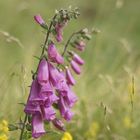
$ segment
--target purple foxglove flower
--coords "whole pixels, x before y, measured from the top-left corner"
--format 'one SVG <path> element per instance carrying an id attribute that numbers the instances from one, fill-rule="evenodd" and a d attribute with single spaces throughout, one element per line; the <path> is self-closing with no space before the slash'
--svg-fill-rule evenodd
<path id="1" fill-rule="evenodd" d="M 58 52 L 54 44 L 52 43 L 50 43 L 48 47 L 48 56 L 51 61 L 54 62 L 58 64 L 63 64 L 64 63 L 64 59 L 63 58 Z"/>
<path id="2" fill-rule="evenodd" d="M 39 84 L 43 86 L 44 85 L 48 82 L 49 76 L 48 67 L 48 63 L 44 57 L 40 62 L 38 68 L 37 77 L 37 81 L 38 79 Z"/>
<path id="3" fill-rule="evenodd" d="M 64 120 L 70 121 L 72 118 L 74 114 L 74 113 L 69 110 L 67 110 L 67 113 L 66 111 L 64 118 L 66 119 Z"/>
<path id="4" fill-rule="evenodd" d="M 54 109 L 52 109 L 54 108 L 50 106 L 50 107 L 41 106 L 42 113 L 43 115 L 43 119 L 49 121 L 53 121 L 51 120 L 55 119 L 55 114 L 56 114 Z"/>
<path id="5" fill-rule="evenodd" d="M 46 97 L 47 97 L 53 94 L 53 89 L 52 85 L 49 81 L 44 85 L 42 86 L 40 92 L 41 96 Z"/>
<path id="6" fill-rule="evenodd" d="M 36 114 L 32 116 L 32 137 L 34 138 L 38 138 L 42 136 L 42 135 L 46 133 L 44 129 L 43 119 L 42 118 L 40 114 Z"/>
<path id="7" fill-rule="evenodd" d="M 63 73 L 59 72 L 58 69 L 51 64 L 49 62 L 49 71 L 50 77 L 50 81 L 53 85 L 55 88 L 57 84 L 58 86 L 58 82 L 59 83 L 63 81 L 65 81 L 65 77 L 64 77 Z"/>
<path id="8" fill-rule="evenodd" d="M 44 98 L 40 96 L 39 92 L 40 94 L 40 87 L 37 80 L 35 80 L 37 79 L 33 80 L 31 87 L 30 94 L 28 100 L 28 102 L 34 105 L 37 105 L 44 104 Z"/>
<path id="9" fill-rule="evenodd" d="M 59 74 L 60 74 L 58 78 L 59 78 L 57 83 L 55 87 L 58 92 L 61 92 L 65 95 L 68 91 L 69 88 L 67 82 L 65 75 L 65 73 L 63 72 L 59 72 Z"/>
<path id="10" fill-rule="evenodd" d="M 65 105 L 65 102 L 62 96 L 60 96 L 60 98 L 58 102 L 58 106 L 61 114 L 64 119 L 68 121 L 70 121 L 73 115 L 74 115 L 70 110 L 70 109 L 67 105 L 66 103 Z"/>
<path id="11" fill-rule="evenodd" d="M 66 104 L 70 107 L 71 107 L 75 104 L 78 99 L 76 95 L 74 94 L 70 88 L 69 89 L 69 90 L 66 95 L 66 96 L 63 97 Z"/>
<path id="12" fill-rule="evenodd" d="M 50 80 L 50 82 L 54 85 L 52 86 L 56 86 L 58 82 L 60 75 L 60 73 L 57 68 L 55 68 L 50 62 L 49 65 L 49 70 L 50 78 L 49 76 Z"/>
<path id="13" fill-rule="evenodd" d="M 73 55 L 73 59 L 77 64 L 82 65 L 84 64 L 84 60 L 78 55 L 76 53 Z"/>
<path id="14" fill-rule="evenodd" d="M 59 23 L 58 23 L 55 25 L 56 37 L 57 42 L 61 42 L 63 39 L 62 35 L 63 33 L 63 29 L 64 25 Z"/>
<path id="15" fill-rule="evenodd" d="M 56 38 L 57 42 L 61 42 L 63 39 L 63 38 L 61 33 L 57 33 Z"/>
<path id="16" fill-rule="evenodd" d="M 81 72 L 81 70 L 77 63 L 73 60 L 71 62 L 71 66 L 74 71 L 76 74 L 80 74 Z"/>
<path id="17" fill-rule="evenodd" d="M 59 99 L 54 93 L 53 94 L 49 96 L 45 102 L 45 107 L 49 107 L 50 106 L 54 103 L 58 103 L 57 102 Z"/>
<path id="18" fill-rule="evenodd" d="M 82 41 L 78 41 L 80 42 L 76 43 L 75 48 L 76 46 L 76 50 L 77 49 L 80 51 L 84 51 L 85 49 L 86 44 Z"/>
<path id="19" fill-rule="evenodd" d="M 55 127 L 62 131 L 65 131 L 64 124 L 62 121 L 56 118 L 52 121 L 52 122 Z"/>
<path id="20" fill-rule="evenodd" d="M 56 86 L 57 87 L 55 87 L 58 92 L 63 92 L 63 94 L 66 94 L 68 91 L 68 86 L 66 82 L 66 80 L 64 80 L 60 81 L 62 80 L 58 81 L 58 82 Z"/>
<path id="21" fill-rule="evenodd" d="M 30 103 L 28 101 L 25 107 L 24 112 L 28 114 L 41 114 L 41 111 L 40 106 L 33 105 Z"/>
<path id="22" fill-rule="evenodd" d="M 67 67 L 66 71 L 66 75 L 67 83 L 71 85 L 75 85 L 76 82 L 71 73 L 69 69 Z"/>
<path id="23" fill-rule="evenodd" d="M 45 22 L 42 18 L 40 14 L 36 15 L 35 14 L 34 18 L 37 23 L 41 25 L 45 25 Z"/>

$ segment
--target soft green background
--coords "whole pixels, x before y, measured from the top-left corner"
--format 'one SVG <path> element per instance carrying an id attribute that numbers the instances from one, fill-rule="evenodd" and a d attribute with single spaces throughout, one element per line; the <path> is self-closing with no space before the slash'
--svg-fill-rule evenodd
<path id="1" fill-rule="evenodd" d="M 140 86 L 140 65 L 139 67 L 140 59 L 140 0 L 0 0 L 0 100 L 0 119 L 5 119 L 9 121 L 9 123 L 18 122 L 18 118 L 23 115 L 23 107 L 17 103 L 21 102 L 25 102 L 27 98 L 29 89 L 28 87 L 31 82 L 31 70 L 36 68 L 37 63 L 37 59 L 33 58 L 33 55 L 39 55 L 41 50 L 40 46 L 44 39 L 44 36 L 40 27 L 34 22 L 33 17 L 35 14 L 40 13 L 45 18 L 47 23 L 54 13 L 55 9 L 66 8 L 70 5 L 75 6 L 80 8 L 81 15 L 79 20 L 75 20 L 70 23 L 65 30 L 64 35 L 66 40 L 72 31 L 86 27 L 90 28 L 95 27 L 100 29 L 101 33 L 93 36 L 93 39 L 88 43 L 86 51 L 82 55 L 86 62 L 84 66 L 82 74 L 80 77 L 76 76 L 77 84 L 74 89 L 79 98 L 78 102 L 74 108 L 75 116 L 71 123 L 67 123 L 67 129 L 73 136 L 73 140 L 140 140 L 140 115 L 139 111 L 140 105 Z M 132 112 L 131 99 L 131 82 L 133 75 L 135 79 L 135 93 L 133 99 L 134 108 Z M 49 134 L 43 139 L 54 140 L 59 140 L 62 134 Z M 92 124 L 99 124 L 99 129 L 92 127 Z M 11 133 L 10 137 L 15 136 L 18 132 Z M 10 36 L 7 36 L 5 32 L 9 32 Z M 12 35 L 15 38 L 11 38 Z"/>

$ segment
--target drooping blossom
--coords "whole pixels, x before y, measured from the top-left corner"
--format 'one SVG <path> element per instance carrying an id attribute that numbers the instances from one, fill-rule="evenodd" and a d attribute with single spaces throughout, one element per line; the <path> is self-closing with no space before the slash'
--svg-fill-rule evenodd
<path id="1" fill-rule="evenodd" d="M 48 107 L 53 105 L 53 104 L 58 102 L 59 98 L 53 93 L 52 95 L 48 96 L 48 98 L 46 100 L 44 105 L 46 106 L 44 107 Z"/>
<path id="2" fill-rule="evenodd" d="M 81 72 L 81 70 L 78 64 L 73 60 L 71 62 L 71 66 L 74 71 L 76 74 L 80 74 Z"/>
<path id="3" fill-rule="evenodd" d="M 49 67 L 50 81 L 53 85 L 55 88 L 55 89 L 59 89 L 57 88 L 64 86 L 65 83 L 65 87 L 66 89 L 66 85 L 65 82 L 66 84 L 66 80 L 64 74 L 61 72 L 55 67 L 51 64 L 49 62 Z"/>
<path id="4" fill-rule="evenodd" d="M 32 137 L 34 138 L 38 138 L 46 133 L 44 129 L 44 125 L 42 117 L 40 114 L 34 114 L 32 117 Z"/>
<path id="5" fill-rule="evenodd" d="M 37 23 L 41 25 L 45 25 L 45 21 L 43 19 L 40 14 L 36 15 L 35 14 L 34 18 Z"/>
<path id="6" fill-rule="evenodd" d="M 75 104 L 78 99 L 76 95 L 74 93 L 70 88 L 69 86 L 69 88 L 66 95 L 63 95 L 64 100 L 69 107 L 71 107 Z"/>
<path id="7" fill-rule="evenodd" d="M 70 108 L 66 103 L 63 97 L 61 95 L 58 102 L 59 109 L 62 116 L 65 120 L 70 121 L 72 118 L 74 114 L 75 113 L 71 112 Z"/>
<path id="8" fill-rule="evenodd" d="M 37 75 L 37 79 L 40 85 L 43 85 L 47 83 L 49 78 L 48 65 L 48 63 L 46 59 L 44 57 L 40 62 L 38 68 Z"/>
<path id="9" fill-rule="evenodd" d="M 52 84 L 48 81 L 46 84 L 40 87 L 40 95 L 44 97 L 47 97 L 53 94 L 53 89 Z"/>
<path id="10" fill-rule="evenodd" d="M 85 42 L 81 40 L 81 41 L 77 42 L 76 41 L 75 48 L 80 51 L 84 51 L 86 46 Z"/>
<path id="11" fill-rule="evenodd" d="M 54 44 L 55 43 L 50 43 L 48 47 L 48 56 L 50 60 L 51 61 L 58 64 L 63 64 L 64 63 L 64 59 L 58 52 Z"/>
<path id="12" fill-rule="evenodd" d="M 71 85 L 75 85 L 76 82 L 71 73 L 69 69 L 67 67 L 66 70 L 66 75 L 67 83 Z"/>
<path id="13" fill-rule="evenodd" d="M 65 131 L 64 123 L 59 119 L 55 118 L 52 122 L 55 127 L 60 130 Z"/>
<path id="14" fill-rule="evenodd" d="M 55 119 L 55 113 L 56 115 L 55 111 L 52 106 L 47 107 L 43 106 L 41 106 L 42 113 L 43 115 L 43 119 L 49 121 L 50 121 L 54 119 Z"/>
<path id="15" fill-rule="evenodd" d="M 63 29 L 65 25 L 66 27 L 67 21 L 67 20 L 62 21 L 64 22 L 58 23 L 55 25 L 56 37 L 55 35 L 57 42 L 61 42 L 63 39 Z"/>
<path id="16" fill-rule="evenodd" d="M 24 112 L 28 114 L 29 115 L 37 114 L 41 114 L 41 111 L 40 106 L 38 106 L 31 104 L 28 100 L 27 103 L 25 107 Z"/>
<path id="17" fill-rule="evenodd" d="M 84 64 L 84 61 L 78 54 L 74 53 L 73 55 L 73 59 L 77 64 L 82 65 Z"/>

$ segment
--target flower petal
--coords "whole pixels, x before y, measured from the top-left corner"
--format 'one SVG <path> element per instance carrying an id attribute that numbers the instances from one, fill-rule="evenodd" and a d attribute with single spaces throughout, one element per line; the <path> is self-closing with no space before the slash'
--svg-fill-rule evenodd
<path id="1" fill-rule="evenodd" d="M 71 62 L 71 66 L 74 71 L 76 74 L 80 74 L 81 73 L 81 69 L 80 68 L 76 62 L 72 60 Z"/>
<path id="2" fill-rule="evenodd" d="M 44 57 L 40 62 L 38 67 L 37 78 L 40 85 L 43 85 L 47 83 L 49 78 L 48 65 L 48 63 Z"/>
<path id="3" fill-rule="evenodd" d="M 42 118 L 40 114 L 36 114 L 32 116 L 32 137 L 34 138 L 38 138 L 42 136 L 42 135 L 46 133 L 44 129 L 43 119 Z"/>

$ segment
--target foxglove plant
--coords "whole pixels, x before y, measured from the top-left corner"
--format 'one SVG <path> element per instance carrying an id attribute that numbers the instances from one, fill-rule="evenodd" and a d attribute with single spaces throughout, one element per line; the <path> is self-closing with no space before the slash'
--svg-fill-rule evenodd
<path id="1" fill-rule="evenodd" d="M 84 61 L 77 53 L 85 50 L 86 44 L 86 40 L 90 40 L 92 32 L 85 28 L 73 33 L 69 38 L 62 52 L 58 52 L 57 43 L 55 43 L 55 39 L 59 44 L 63 39 L 63 33 L 64 27 L 68 24 L 70 20 L 74 18 L 76 19 L 80 15 L 77 8 L 74 9 L 64 10 L 56 11 L 56 12 L 51 21 L 50 24 L 47 25 L 43 19 L 40 14 L 34 16 L 36 23 L 40 25 L 46 32 L 46 37 L 39 60 L 39 63 L 37 69 L 33 74 L 32 83 L 30 89 L 30 93 L 26 104 L 24 109 L 25 117 L 24 121 L 20 121 L 20 126 L 14 126 L 15 129 L 20 129 L 21 131 L 20 140 L 27 139 L 31 137 L 38 138 L 45 134 L 50 130 L 45 130 L 45 125 L 52 123 L 54 127 L 62 131 L 65 131 L 64 120 L 69 121 L 71 120 L 74 114 L 71 110 L 74 105 L 78 99 L 76 95 L 72 90 L 72 88 L 76 83 L 76 82 L 73 76 L 73 70 L 77 74 L 81 74 L 81 67 L 84 63 Z M 31 136 L 26 134 L 29 134 L 31 131 Z M 60 115 L 57 113 L 60 112 Z"/>

